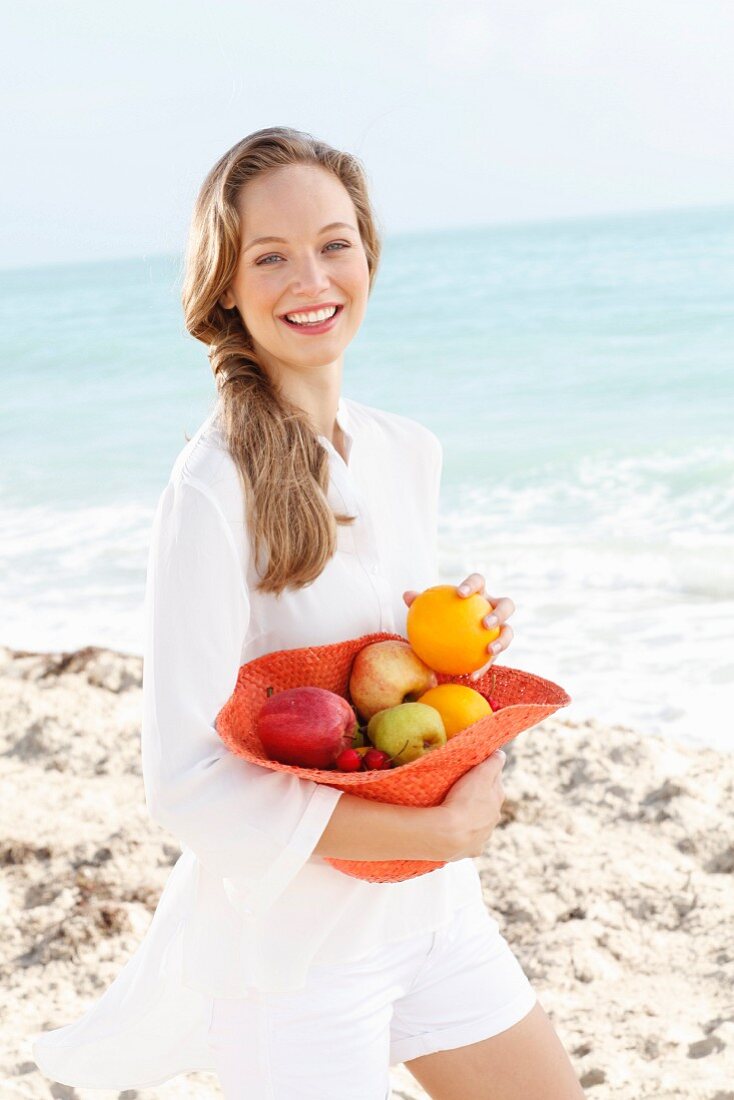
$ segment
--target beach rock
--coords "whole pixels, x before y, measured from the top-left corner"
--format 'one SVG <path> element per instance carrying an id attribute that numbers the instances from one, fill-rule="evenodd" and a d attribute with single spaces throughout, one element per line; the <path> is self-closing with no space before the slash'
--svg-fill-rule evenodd
<path id="1" fill-rule="evenodd" d="M 688 1050 L 688 1058 L 699 1058 L 706 1057 L 711 1054 L 724 1050 L 726 1045 L 718 1035 L 714 1034 L 689 1045 Z"/>
<path id="2" fill-rule="evenodd" d="M 590 1070 L 584 1071 L 580 1079 L 580 1083 L 585 1090 L 601 1084 L 606 1081 L 606 1075 L 603 1069 L 598 1068 L 594 1068 Z"/>
<path id="3" fill-rule="evenodd" d="M 707 863 L 705 869 L 710 874 L 734 874 L 734 844 L 728 844 L 713 856 Z"/>
<path id="4" fill-rule="evenodd" d="M 49 1091 L 54 1100 L 78 1100 L 79 1094 L 74 1088 L 55 1082 L 50 1087 Z"/>

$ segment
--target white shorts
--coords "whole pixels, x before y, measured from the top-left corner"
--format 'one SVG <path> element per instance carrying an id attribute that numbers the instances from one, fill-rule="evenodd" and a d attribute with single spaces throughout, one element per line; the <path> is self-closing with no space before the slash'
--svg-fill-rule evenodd
<path id="1" fill-rule="evenodd" d="M 467 1045 L 502 1032 L 525 1017 L 537 1001 L 536 993 L 499 929 L 499 925 L 481 901 L 461 907 L 446 927 L 386 945 L 347 963 L 311 966 L 305 989 L 285 993 L 250 991 L 242 998 L 214 998 L 209 1036 L 224 1100 L 383 1100 L 391 1096 L 389 1066 L 432 1052 Z"/>

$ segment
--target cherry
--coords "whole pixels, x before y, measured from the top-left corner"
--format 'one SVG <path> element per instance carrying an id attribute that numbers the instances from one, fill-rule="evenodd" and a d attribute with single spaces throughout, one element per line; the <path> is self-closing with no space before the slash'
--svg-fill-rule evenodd
<path id="1" fill-rule="evenodd" d="M 347 748 L 342 750 L 336 759 L 336 766 L 338 770 L 350 772 L 359 770 L 362 763 L 362 756 L 354 748 Z"/>
<path id="2" fill-rule="evenodd" d="M 364 754 L 365 770 L 383 770 L 389 767 L 391 759 L 387 753 L 375 748 L 371 748 Z"/>

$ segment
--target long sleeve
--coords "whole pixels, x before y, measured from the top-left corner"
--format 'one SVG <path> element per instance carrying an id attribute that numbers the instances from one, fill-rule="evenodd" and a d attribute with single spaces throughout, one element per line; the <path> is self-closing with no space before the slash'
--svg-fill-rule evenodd
<path id="1" fill-rule="evenodd" d="M 146 585 L 143 684 L 142 762 L 146 804 L 151 817 L 177 837 L 210 870 L 222 878 L 230 900 L 245 913 L 263 914 L 310 857 L 342 793 L 333 788 L 251 763 L 226 749 L 213 724 L 217 714 L 235 687 L 251 611 L 246 582 L 230 528 L 217 500 L 206 485 L 185 475 L 170 480 L 160 497 L 153 524 Z"/>

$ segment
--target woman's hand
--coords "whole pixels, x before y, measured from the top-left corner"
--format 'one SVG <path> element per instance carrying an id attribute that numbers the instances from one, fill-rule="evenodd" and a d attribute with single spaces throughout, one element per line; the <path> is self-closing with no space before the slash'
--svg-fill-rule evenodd
<path id="1" fill-rule="evenodd" d="M 481 856 L 492 833 L 501 819 L 501 809 L 505 796 L 502 780 L 502 771 L 505 761 L 505 753 L 498 749 L 486 760 L 472 767 L 452 785 L 438 808 L 444 816 L 445 835 L 449 838 L 452 851 L 449 861 L 460 859 L 470 856 Z"/>
<path id="2" fill-rule="evenodd" d="M 515 611 L 515 605 L 509 597 L 492 597 L 485 592 L 485 579 L 481 574 L 473 573 L 457 587 L 457 593 L 463 598 L 477 592 L 490 602 L 492 609 L 482 621 L 485 627 L 501 626 L 499 637 L 487 649 L 492 655 L 485 665 L 470 674 L 470 679 L 477 679 L 487 671 L 500 653 L 508 647 L 513 637 L 512 627 L 505 625 L 506 621 Z M 419 593 L 414 591 L 406 591 L 402 596 L 408 607 Z"/>

